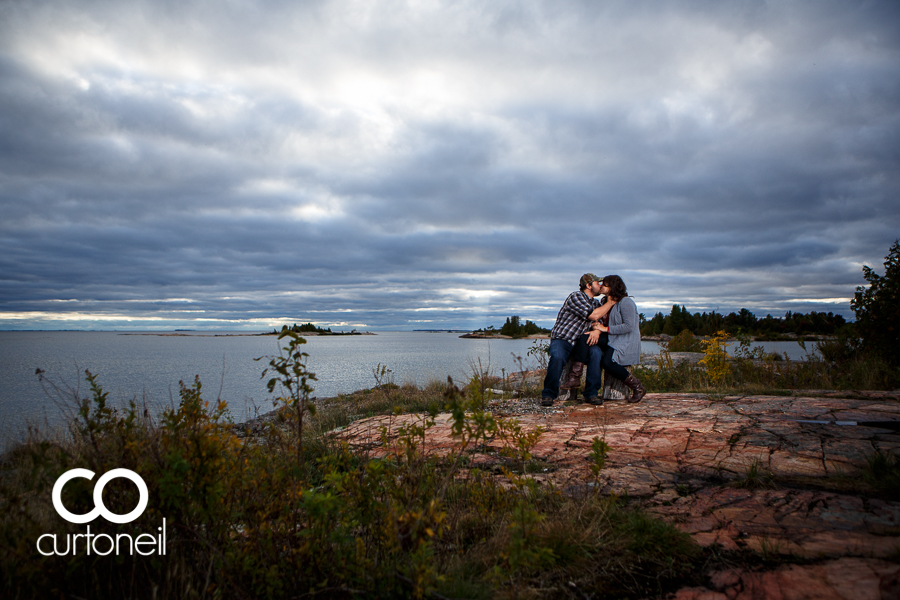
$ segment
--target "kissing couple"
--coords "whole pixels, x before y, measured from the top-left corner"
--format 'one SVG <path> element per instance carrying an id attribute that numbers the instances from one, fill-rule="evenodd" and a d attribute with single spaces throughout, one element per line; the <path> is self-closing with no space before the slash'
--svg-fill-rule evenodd
<path id="1" fill-rule="evenodd" d="M 633 392 L 627 402 L 636 403 L 647 393 L 640 381 L 625 368 L 640 362 L 640 336 L 638 312 L 633 299 L 628 296 L 625 283 L 619 275 L 608 275 L 600 279 L 590 272 L 580 277 L 579 290 L 569 295 L 560 310 L 550 336 L 549 361 L 541 401 L 542 406 L 552 406 L 558 397 L 562 371 L 571 355 L 573 362 L 569 378 L 562 388 L 577 388 L 585 365 L 587 369 L 583 401 L 600 407 L 604 400 L 599 395 L 602 370 L 622 381 Z"/>

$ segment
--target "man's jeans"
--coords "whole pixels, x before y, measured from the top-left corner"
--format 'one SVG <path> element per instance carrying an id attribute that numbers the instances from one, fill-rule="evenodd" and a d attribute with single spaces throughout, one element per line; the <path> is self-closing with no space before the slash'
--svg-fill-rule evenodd
<path id="1" fill-rule="evenodd" d="M 588 334 L 584 334 L 579 338 L 572 354 L 573 361 L 585 363 L 586 367 L 586 376 L 583 394 L 586 401 L 598 396 L 602 381 L 602 371 L 603 361 L 608 344 L 608 335 L 604 332 L 600 336 L 597 344 L 588 346 Z"/>
<path id="2" fill-rule="evenodd" d="M 564 367 L 574 347 L 573 344 L 561 339 L 551 339 L 549 347 L 549 352 L 550 356 L 542 394 L 542 398 L 547 398 L 555 400 L 559 394 L 560 378 Z"/>
<path id="3" fill-rule="evenodd" d="M 598 396 L 602 381 L 601 378 L 602 375 L 601 364 L 604 354 L 605 347 L 598 345 L 588 346 L 589 359 L 586 365 L 586 376 L 583 394 L 585 401 L 589 400 Z"/>

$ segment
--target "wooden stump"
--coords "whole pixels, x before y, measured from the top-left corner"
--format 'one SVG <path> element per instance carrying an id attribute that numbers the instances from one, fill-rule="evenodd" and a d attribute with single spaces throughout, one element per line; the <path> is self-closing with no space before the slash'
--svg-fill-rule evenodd
<path id="1" fill-rule="evenodd" d="M 632 390 L 626 386 L 623 381 L 612 376 L 604 369 L 602 374 L 603 380 L 600 396 L 605 400 L 623 400 L 631 396 Z M 559 401 L 573 400 L 577 399 L 578 393 L 583 384 L 584 373 L 579 388 L 565 389 L 561 386 L 567 382 L 573 362 L 571 356 L 565 364 L 561 374 L 559 383 L 560 387 L 558 398 Z M 625 366 L 629 373 L 632 373 L 634 366 Z"/>
<path id="2" fill-rule="evenodd" d="M 632 392 L 624 383 L 623 381 L 611 376 L 608 372 L 604 370 L 603 375 L 603 384 L 601 397 L 605 400 L 623 400 L 630 396 Z M 633 373 L 633 366 L 625 366 L 629 373 Z"/>

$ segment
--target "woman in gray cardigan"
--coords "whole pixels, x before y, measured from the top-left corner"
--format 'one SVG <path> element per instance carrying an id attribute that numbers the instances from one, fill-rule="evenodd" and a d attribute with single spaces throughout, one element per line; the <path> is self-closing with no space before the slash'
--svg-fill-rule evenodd
<path id="1" fill-rule="evenodd" d="M 640 381 L 623 366 L 640 364 L 640 342 L 639 317 L 635 303 L 627 294 L 627 289 L 622 278 L 617 275 L 608 275 L 602 279 L 600 293 L 617 302 L 608 314 L 608 327 L 599 321 L 596 326 L 601 332 L 608 331 L 608 346 L 603 355 L 602 366 L 608 373 L 621 380 L 634 392 L 627 402 L 637 403 L 644 397 L 646 391 Z"/>

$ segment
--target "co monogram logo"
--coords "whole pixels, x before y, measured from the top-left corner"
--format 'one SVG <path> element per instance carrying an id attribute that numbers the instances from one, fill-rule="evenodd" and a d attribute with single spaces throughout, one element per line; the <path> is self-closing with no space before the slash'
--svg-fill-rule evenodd
<path id="1" fill-rule="evenodd" d="M 95 473 L 87 469 L 77 468 L 68 471 L 58 478 L 52 490 L 52 504 L 60 516 L 71 523 L 78 524 L 88 523 L 101 516 L 110 522 L 120 524 L 128 523 L 138 518 L 144 511 L 148 503 L 149 496 L 148 489 L 143 479 L 136 473 L 128 469 L 120 468 L 114 469 L 101 476 L 96 482 L 93 493 L 93 497 L 95 508 L 88 513 L 79 515 L 71 513 L 63 506 L 61 496 L 64 485 L 72 479 L 81 477 L 90 480 L 94 477 Z M 121 515 L 109 511 L 103 503 L 102 494 L 105 485 L 111 480 L 120 477 L 128 479 L 138 487 L 140 499 L 136 508 L 127 514 Z"/>

